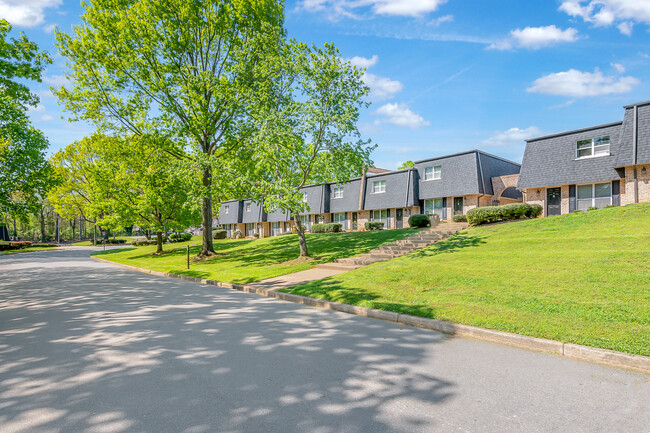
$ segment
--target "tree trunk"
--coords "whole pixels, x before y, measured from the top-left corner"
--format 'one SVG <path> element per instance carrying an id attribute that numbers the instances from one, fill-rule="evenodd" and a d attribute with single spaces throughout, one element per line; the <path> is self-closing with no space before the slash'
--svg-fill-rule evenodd
<path id="1" fill-rule="evenodd" d="M 299 215 L 294 215 L 294 222 L 298 236 L 299 243 L 300 249 L 300 257 L 309 257 L 305 236 L 302 224 L 300 223 L 300 219 Z"/>
<path id="2" fill-rule="evenodd" d="M 162 233 L 163 232 L 159 231 L 157 233 L 157 249 L 156 254 L 162 254 L 163 252 Z"/>
<path id="3" fill-rule="evenodd" d="M 145 230 L 145 237 L 147 240 L 151 240 L 151 231 L 149 228 Z"/>
<path id="4" fill-rule="evenodd" d="M 45 243 L 44 242 L 46 241 L 45 224 L 45 216 L 43 210 L 44 209 L 41 209 L 40 214 L 40 220 L 41 238 L 41 242 Z"/>
<path id="5" fill-rule="evenodd" d="M 14 240 L 18 239 L 17 238 L 16 220 L 16 219 L 14 216 L 13 221 L 14 234 L 13 237 L 14 235 Z"/>
<path id="6" fill-rule="evenodd" d="M 203 185 L 207 190 L 206 195 L 203 199 L 202 204 L 202 216 L 203 236 L 202 249 L 199 255 L 201 257 L 209 256 L 214 254 L 213 240 L 212 235 L 212 197 L 209 191 L 212 184 L 211 171 L 209 167 L 205 167 L 203 174 Z"/>

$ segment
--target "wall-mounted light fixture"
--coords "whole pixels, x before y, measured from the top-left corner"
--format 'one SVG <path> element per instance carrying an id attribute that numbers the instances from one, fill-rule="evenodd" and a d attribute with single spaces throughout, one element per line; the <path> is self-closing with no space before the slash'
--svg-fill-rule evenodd
<path id="1" fill-rule="evenodd" d="M 643 167 L 641 171 L 641 173 L 645 175 L 647 170 L 646 171 L 646 167 Z"/>
<path id="2" fill-rule="evenodd" d="M 539 189 L 537 189 L 537 194 L 540 194 L 541 190 Z"/>

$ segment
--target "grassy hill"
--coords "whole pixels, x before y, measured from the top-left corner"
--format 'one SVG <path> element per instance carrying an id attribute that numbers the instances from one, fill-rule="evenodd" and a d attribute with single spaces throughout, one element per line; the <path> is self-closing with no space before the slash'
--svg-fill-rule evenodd
<path id="1" fill-rule="evenodd" d="M 517 333 L 645 355 L 650 355 L 650 203 L 584 212 L 567 215 L 470 228 L 446 240 L 406 256 L 366 267 L 334 277 L 284 290 L 290 293 Z"/>
<path id="2" fill-rule="evenodd" d="M 400 239 L 414 233 L 413 229 L 392 230 L 340 233 L 307 234 L 306 239 L 310 255 L 314 259 L 309 261 L 298 261 L 299 248 L 297 235 L 286 235 L 261 239 L 215 240 L 214 245 L 217 255 L 208 260 L 191 263 L 191 270 L 186 270 L 186 247 L 189 243 L 192 256 L 199 254 L 201 249 L 200 238 L 185 243 L 165 244 L 166 253 L 161 256 L 151 255 L 155 250 L 155 246 L 128 248 L 98 252 L 93 254 L 104 259 L 147 269 L 242 284 L 308 269 L 320 263 L 330 262 L 338 258 L 348 257 L 368 252 L 382 244 Z"/>

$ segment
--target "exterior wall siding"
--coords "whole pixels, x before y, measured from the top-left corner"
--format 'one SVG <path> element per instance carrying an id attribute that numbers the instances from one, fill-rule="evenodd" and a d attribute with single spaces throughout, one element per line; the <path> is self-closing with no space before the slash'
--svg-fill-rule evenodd
<path id="1" fill-rule="evenodd" d="M 640 203 L 650 202 L 650 164 L 636 165 L 637 171 L 638 199 Z M 621 205 L 632 204 L 635 202 L 634 186 L 634 166 L 625 167 L 625 179 L 621 181 Z M 646 173 L 642 172 L 645 167 Z"/>

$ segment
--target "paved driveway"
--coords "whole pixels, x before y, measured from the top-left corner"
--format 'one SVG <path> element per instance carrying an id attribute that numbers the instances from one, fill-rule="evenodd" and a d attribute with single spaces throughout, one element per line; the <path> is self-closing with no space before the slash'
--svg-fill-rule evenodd
<path id="1" fill-rule="evenodd" d="M 132 272 L 89 260 L 87 250 L 71 250 L 0 257 L 0 432 L 186 432 L 432 432 L 642 432 L 650 427 L 650 383 L 646 375 L 484 342 L 448 337 L 434 332 L 289 303 L 230 290 Z"/>

